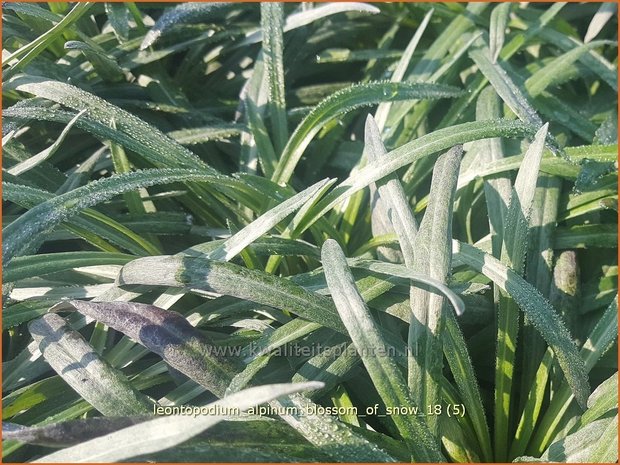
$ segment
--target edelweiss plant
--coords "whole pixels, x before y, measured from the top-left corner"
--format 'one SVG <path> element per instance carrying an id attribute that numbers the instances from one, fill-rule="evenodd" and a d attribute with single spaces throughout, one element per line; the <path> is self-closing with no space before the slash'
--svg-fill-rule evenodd
<path id="1" fill-rule="evenodd" d="M 431 3 L 180 3 L 7 3 L 3 4 L 3 459 L 8 462 L 305 462 L 617 462 L 617 20 L 613 3 Z"/>

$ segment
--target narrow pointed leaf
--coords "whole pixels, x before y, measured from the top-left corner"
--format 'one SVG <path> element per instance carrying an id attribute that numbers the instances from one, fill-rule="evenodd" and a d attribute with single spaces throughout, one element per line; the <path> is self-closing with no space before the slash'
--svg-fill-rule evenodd
<path id="1" fill-rule="evenodd" d="M 391 358 L 384 355 L 387 347 L 381 336 L 379 331 L 357 289 L 343 253 L 335 241 L 327 240 L 322 247 L 322 259 L 328 285 L 341 318 L 369 373 L 374 384 L 387 406 L 415 405 L 408 393 L 405 381 L 395 362 Z M 392 419 L 403 438 L 407 443 L 415 460 L 419 461 L 442 460 L 442 456 L 429 430 L 416 416 L 396 415 Z"/>
<path id="2" fill-rule="evenodd" d="M 503 47 L 505 38 L 505 31 L 508 19 L 510 13 L 511 3 L 506 2 L 498 5 L 492 11 L 490 19 L 489 36 L 489 44 L 490 58 L 493 63 L 496 62 Z"/>
<path id="3" fill-rule="evenodd" d="M 379 198 L 375 202 L 375 209 L 379 201 L 383 204 L 381 213 L 388 216 L 381 221 L 391 225 L 399 238 L 399 242 L 405 263 L 409 267 L 413 267 L 414 251 L 413 246 L 418 227 L 408 202 L 403 188 L 396 176 L 392 174 L 379 181 L 376 188 Z M 365 149 L 370 162 L 379 162 L 387 153 L 382 141 L 379 128 L 370 114 L 366 120 L 365 139 Z M 381 231 L 385 234 L 392 231 Z"/>
<path id="4" fill-rule="evenodd" d="M 39 235 L 52 229 L 58 224 L 88 208 L 120 194 L 142 187 L 165 183 L 189 181 L 216 181 L 219 177 L 199 172 L 195 170 L 179 169 L 162 169 L 131 173 L 120 175 L 94 182 L 51 199 L 36 206 L 3 229 L 3 265 L 5 266 L 16 256 L 24 253 L 35 242 Z"/>
<path id="5" fill-rule="evenodd" d="M 215 14 L 229 10 L 235 4 L 223 2 L 218 3 L 189 3 L 178 5 L 164 12 L 145 36 L 140 46 L 143 51 L 151 46 L 171 29 L 177 25 L 185 23 L 200 22 L 210 18 Z"/>
<path id="6" fill-rule="evenodd" d="M 453 241 L 453 247 L 454 259 L 466 264 L 489 278 L 514 299 L 521 309 L 530 319 L 533 325 L 552 348 L 557 357 L 569 385 L 579 404 L 585 406 L 589 392 L 589 385 L 583 360 L 578 353 L 569 333 L 555 310 L 543 296 L 520 276 L 496 259 L 470 245 L 457 241 Z"/>
<path id="7" fill-rule="evenodd" d="M 608 41 L 595 41 L 573 49 L 558 57 L 537 71 L 529 78 L 525 82 L 525 86 L 531 96 L 535 97 L 540 94 L 546 89 L 551 86 L 561 83 L 559 79 L 562 75 L 563 69 L 570 66 L 592 49 L 608 43 Z"/>
<path id="8" fill-rule="evenodd" d="M 72 446 L 97 437 L 102 436 L 143 421 L 149 418 L 148 415 L 129 417 L 95 417 L 84 419 L 80 419 L 40 426 L 27 427 L 11 423 L 3 422 L 2 431 L 3 440 L 15 440 L 26 443 L 58 448 Z"/>
<path id="9" fill-rule="evenodd" d="M 549 124 L 545 124 L 537 133 L 526 153 L 512 190 L 503 233 L 503 246 L 501 250 L 501 261 L 517 274 L 523 274 L 528 243 L 529 219 L 536 189 L 539 167 Z M 510 432 L 508 424 L 510 418 L 512 382 L 515 376 L 514 370 L 519 322 L 518 307 L 510 297 L 501 294 L 499 301 L 499 310 L 497 326 L 497 345 L 495 379 L 495 436 L 496 458 L 501 461 L 506 460 Z"/>
<path id="10" fill-rule="evenodd" d="M 40 164 L 52 156 L 58 149 L 71 129 L 77 121 L 85 112 L 85 110 L 83 110 L 74 117 L 67 125 L 52 145 L 31 158 L 19 163 L 7 170 L 11 174 L 17 176 L 31 169 Z"/>
<path id="11" fill-rule="evenodd" d="M 412 83 L 371 82 L 373 83 L 358 84 L 336 92 L 319 103 L 304 119 L 294 131 L 284 149 L 272 179 L 277 183 L 288 182 L 291 177 L 296 166 L 313 137 L 330 121 L 359 107 L 368 106 L 386 101 L 394 101 L 416 99 L 433 99 L 459 96 L 461 91 L 449 86 L 430 84 Z"/>
<path id="12" fill-rule="evenodd" d="M 310 201 L 316 201 L 314 198 L 315 194 L 333 184 L 335 180 L 326 179 L 316 183 L 299 193 L 286 200 L 262 215 L 250 224 L 236 233 L 218 248 L 208 254 L 209 259 L 228 261 L 235 256 L 252 243 L 263 235 L 267 233 L 288 216 Z"/>
<path id="13" fill-rule="evenodd" d="M 274 2 L 261 3 L 261 23 L 263 34 L 263 54 L 265 66 L 265 75 L 269 83 L 269 108 L 276 152 L 279 153 L 284 147 L 288 139 L 287 117 L 286 112 L 283 55 L 284 46 L 283 31 L 283 4 Z"/>
<path id="14" fill-rule="evenodd" d="M 596 12 L 589 25 L 584 38 L 584 42 L 587 43 L 593 40 L 600 32 L 613 16 L 617 9 L 617 4 L 610 2 L 602 3 L 597 12 Z"/>
<path id="15" fill-rule="evenodd" d="M 200 415 L 190 417 L 183 415 L 166 416 L 121 429 L 115 432 L 48 455 L 36 461 L 36 463 L 69 462 L 77 463 L 92 462 L 116 462 L 170 448 L 182 443 L 195 436 L 225 419 L 222 414 Z M 315 389 L 323 384 L 312 383 L 276 384 L 250 388 L 208 405 L 212 411 L 233 411 L 243 412 L 251 407 L 265 403 L 282 396 L 309 389 Z"/>
<path id="16" fill-rule="evenodd" d="M 538 128 L 542 125 L 542 121 L 522 90 L 515 84 L 508 74 L 499 63 L 492 63 L 489 58 L 490 52 L 486 45 L 480 38 L 480 47 L 470 50 L 469 54 L 480 70 L 488 80 L 506 104 L 521 120 L 530 124 Z"/>
<path id="17" fill-rule="evenodd" d="M 318 20 L 332 15 L 351 11 L 368 13 L 372 14 L 376 14 L 380 12 L 378 8 L 367 3 L 353 2 L 339 3 L 341 2 L 333 2 L 324 4 L 307 10 L 292 14 L 287 17 L 284 25 L 283 32 L 287 32 L 310 24 Z M 262 40 L 262 32 L 259 30 L 248 35 L 241 45 L 258 42 Z"/>
<path id="18" fill-rule="evenodd" d="M 79 111 L 87 110 L 83 120 L 91 120 L 109 126 L 110 121 L 114 120 L 119 131 L 125 134 L 147 149 L 141 152 L 143 156 L 154 155 L 151 159 L 156 166 L 195 168 L 202 168 L 215 174 L 215 170 L 207 166 L 194 154 L 165 135 L 159 130 L 133 115 L 92 94 L 74 86 L 47 78 L 38 76 L 20 75 L 13 78 L 4 84 L 4 89 L 13 89 L 32 94 L 38 97 L 44 98 Z M 80 127 L 79 121 L 76 127 Z"/>
<path id="19" fill-rule="evenodd" d="M 95 408 L 107 416 L 148 414 L 153 404 L 142 394 L 133 388 L 124 375 L 118 372 L 102 359 L 90 345 L 59 316 L 54 314 L 47 314 L 39 319 L 32 321 L 29 325 L 29 330 L 42 353 L 45 359 L 60 376 L 77 392 Z"/>
<path id="20" fill-rule="evenodd" d="M 414 254 L 413 269 L 443 283 L 447 282 L 451 267 L 451 251 L 453 206 L 461 158 L 463 151 L 462 146 L 457 146 L 439 157 L 435 164 L 431 183 L 430 200 L 413 245 Z M 408 335 L 408 345 L 411 355 L 409 359 L 408 384 L 413 397 L 419 405 L 434 405 L 440 402 L 441 388 L 439 383 L 443 366 L 444 303 L 443 297 L 418 288 L 412 288 L 410 294 L 411 316 Z M 428 418 L 428 425 L 435 436 L 439 437 L 439 424 L 437 418 Z"/>

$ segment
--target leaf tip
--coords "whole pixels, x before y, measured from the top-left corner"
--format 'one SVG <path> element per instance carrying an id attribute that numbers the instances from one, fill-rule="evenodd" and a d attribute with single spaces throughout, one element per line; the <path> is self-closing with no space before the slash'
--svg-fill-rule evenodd
<path id="1" fill-rule="evenodd" d="M 321 249 L 321 260 L 324 261 L 328 257 L 334 254 L 334 253 L 338 253 L 343 254 L 342 250 L 336 240 L 330 238 L 325 241 Z"/>

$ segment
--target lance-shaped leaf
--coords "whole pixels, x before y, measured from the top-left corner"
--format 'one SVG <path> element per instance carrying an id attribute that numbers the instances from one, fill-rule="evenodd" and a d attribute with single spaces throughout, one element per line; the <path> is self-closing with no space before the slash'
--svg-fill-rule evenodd
<path id="1" fill-rule="evenodd" d="M 453 259 L 467 265 L 486 276 L 513 298 L 545 340 L 554 350 L 571 390 L 580 405 L 585 406 L 589 393 L 589 385 L 584 363 L 575 346 L 568 331 L 553 307 L 533 286 L 525 281 L 522 277 L 493 257 L 468 244 L 453 240 Z"/>
<path id="2" fill-rule="evenodd" d="M 502 238 L 506 214 L 511 192 L 511 183 L 509 177 L 499 176 L 485 180 L 484 187 L 492 244 L 493 255 L 499 257 L 501 252 Z M 481 93 L 476 106 L 476 120 L 486 120 L 501 117 L 501 111 L 499 98 L 493 86 L 487 86 Z M 504 159 L 502 144 L 501 138 L 490 138 L 476 142 L 478 153 L 479 161 L 486 166 L 490 163 Z M 479 172 L 479 166 L 476 166 L 475 172 Z M 508 4 L 501 4 L 498 8 Z"/>
<path id="3" fill-rule="evenodd" d="M 523 454 L 536 424 L 544 401 L 549 373 L 553 363 L 553 352 L 546 348 L 546 344 L 535 329 L 529 324 L 529 320 L 525 319 L 525 326 L 522 331 L 521 346 L 529 348 L 522 356 L 521 391 L 530 393 L 523 400 L 520 409 L 522 413 L 510 450 L 510 456 L 515 457 Z M 538 180 L 530 224 L 531 228 L 530 233 L 531 237 L 527 259 L 526 272 L 526 279 L 542 292 L 545 297 L 549 297 L 549 293 L 544 291 L 551 289 L 552 277 L 551 269 L 553 258 L 552 234 L 556 223 L 561 179 L 543 174 Z M 564 301 L 571 306 L 576 303 L 575 299 L 562 293 Z M 562 312 L 562 305 L 555 305 Z M 562 253 L 573 253 L 573 251 L 566 251 Z"/>
<path id="4" fill-rule="evenodd" d="M 401 211 L 391 206 L 385 195 L 394 195 L 392 202 L 405 198 L 404 192 L 397 178 L 392 175 L 381 183 L 392 186 L 384 189 L 386 194 L 382 195 L 377 192 L 379 184 L 370 186 L 371 204 L 371 225 L 373 237 L 392 233 L 394 229 L 390 215 L 390 211 Z M 377 108 L 374 121 L 369 114 L 366 122 L 365 137 L 365 153 L 371 162 L 381 157 L 387 153 L 381 139 L 381 133 L 389 116 L 392 106 L 392 102 L 383 102 Z M 431 9 L 425 16 L 406 48 L 391 77 L 391 82 L 401 82 L 410 64 L 414 52 L 433 14 Z M 393 262 L 401 262 L 402 258 L 398 252 L 388 247 L 379 247 L 376 252 L 380 258 Z M 413 221 L 409 224 L 411 231 L 412 238 L 417 230 L 417 224 L 411 213 L 409 213 Z M 403 241 L 399 246 L 407 248 L 408 244 Z M 396 190 L 393 194 L 389 194 L 389 190 Z M 405 204 L 410 211 L 408 204 L 405 200 Z"/>
<path id="5" fill-rule="evenodd" d="M 62 448 L 72 446 L 83 442 L 147 420 L 150 416 L 122 417 L 96 417 L 49 424 L 49 425 L 27 427 L 13 423 L 3 422 L 2 429 L 3 440 L 14 440 L 26 443 L 50 447 Z"/>
<path id="6" fill-rule="evenodd" d="M 313 208 L 305 217 L 303 223 L 298 226 L 300 233 L 337 205 L 358 191 L 403 167 L 416 161 L 433 155 L 459 144 L 492 137 L 517 137 L 532 136 L 536 131 L 535 127 L 521 122 L 502 120 L 492 120 L 466 123 L 438 130 L 420 137 L 391 151 L 379 161 L 370 163 L 340 183 Z"/>
<path id="7" fill-rule="evenodd" d="M 449 350 L 445 352 L 459 388 L 468 407 L 484 455 L 490 459 L 490 440 L 477 383 L 471 373 L 471 363 L 463 337 L 456 321 L 451 314 L 447 340 Z M 405 196 L 398 180 L 392 175 L 380 182 L 379 193 L 388 211 L 396 212 L 385 220 L 393 222 L 407 267 L 414 267 L 415 237 L 415 223 Z M 412 277 L 420 274 L 401 266 L 376 262 L 351 262 L 351 266 L 362 266 L 375 271 L 403 277 Z M 370 161 L 373 161 L 373 153 L 381 154 L 384 148 L 377 130 L 369 116 L 366 132 L 366 145 Z M 460 298 L 451 291 L 442 293 L 449 299 L 458 315 L 463 314 L 464 306 Z M 448 288 L 442 283 L 447 271 L 441 279 L 432 279 L 426 269 L 424 277 L 429 280 L 436 289 Z M 412 303 L 419 299 L 420 289 L 410 286 L 410 302 Z M 454 179 L 458 174 L 459 159 L 455 159 L 452 171 L 445 174 Z M 451 194 L 452 196 L 455 186 L 451 185 Z M 424 296 L 430 295 L 426 291 L 422 291 Z M 452 211 L 446 206 L 447 211 L 449 215 Z M 445 245 L 449 250 L 450 242 Z M 427 225 L 431 223 L 429 215 Z M 437 348 L 441 352 L 441 347 Z"/>
<path id="8" fill-rule="evenodd" d="M 17 176 L 39 165 L 52 156 L 57 151 L 72 128 L 80 117 L 84 114 L 86 110 L 82 110 L 71 120 L 56 139 L 52 145 L 32 157 L 17 164 L 6 171 L 11 174 Z"/>
<path id="9" fill-rule="evenodd" d="M 564 71 L 583 56 L 591 50 L 602 45 L 613 43 L 609 41 L 595 41 L 575 48 L 556 58 L 554 60 L 542 67 L 526 80 L 524 84 L 530 96 L 534 97 L 544 92 L 548 87 L 562 83 L 562 78 L 565 74 Z"/>
<path id="10" fill-rule="evenodd" d="M 446 323 L 446 332 L 444 336 L 444 354 L 447 360 L 467 410 L 484 456 L 492 460 L 489 432 L 482 402 L 472 363 L 468 353 L 468 349 L 455 317 L 452 313 L 448 313 Z M 465 309 L 464 303 L 459 296 L 446 286 L 435 280 L 424 277 L 428 282 L 419 279 L 420 275 L 401 265 L 361 259 L 348 259 L 349 266 L 356 268 L 362 268 L 386 275 L 412 279 L 416 277 L 419 283 L 435 287 L 439 291 L 450 301 L 457 315 L 462 315 Z M 330 366 L 327 375 L 336 372 L 340 373 L 341 366 L 345 365 L 345 356 Z M 354 363 L 349 359 L 350 365 L 344 366 L 343 372 Z M 312 366 L 310 369 L 313 374 L 316 368 Z M 312 359 L 307 364 L 318 362 Z M 405 321 L 409 321 L 408 314 Z"/>
<path id="11" fill-rule="evenodd" d="M 280 153 L 286 143 L 288 138 L 287 117 L 286 112 L 283 55 L 284 46 L 283 33 L 283 3 L 266 2 L 261 4 L 261 23 L 263 34 L 263 53 L 265 69 L 269 85 L 269 109 L 276 153 Z"/>
<path id="12" fill-rule="evenodd" d="M 151 46 L 167 32 L 177 25 L 190 23 L 203 22 L 212 18 L 217 14 L 225 13 L 233 7 L 234 3 L 219 2 L 215 3 L 199 3 L 186 3 L 178 5 L 164 12 L 145 36 L 140 46 L 140 50 L 144 50 Z"/>
<path id="13" fill-rule="evenodd" d="M 160 169 L 134 172 L 103 179 L 89 184 L 48 200 L 36 206 L 5 227 L 3 231 L 3 266 L 7 265 L 14 257 L 27 251 L 40 236 L 65 220 L 74 216 L 89 207 L 93 206 L 120 194 L 134 190 L 141 187 L 174 182 L 193 181 L 204 181 L 209 182 L 224 181 L 224 177 L 210 175 L 196 170 L 178 169 Z"/>
<path id="14" fill-rule="evenodd" d="M 115 432 L 48 455 L 36 461 L 38 463 L 67 462 L 76 463 L 91 462 L 108 463 L 122 461 L 130 458 L 171 448 L 188 440 L 225 419 L 226 415 L 239 414 L 253 406 L 263 404 L 279 397 L 305 390 L 321 388 L 322 383 L 311 382 L 295 384 L 274 384 L 250 388 L 203 407 L 212 414 L 200 414 L 201 408 L 197 406 L 199 414 L 194 416 L 176 415 L 159 418 L 128 427 Z"/>
<path id="15" fill-rule="evenodd" d="M 37 277 L 50 273 L 73 269 L 80 267 L 104 265 L 122 265 L 132 260 L 133 256 L 128 254 L 121 254 L 102 252 L 64 252 L 49 254 L 40 254 L 16 258 L 3 274 L 4 283 L 28 278 Z"/>
<path id="16" fill-rule="evenodd" d="M 617 451 L 618 425 L 618 415 L 614 417 L 596 420 L 577 431 L 551 444 L 540 458 L 546 462 L 587 463 L 614 463 L 617 459 L 618 455 Z"/>
<path id="17" fill-rule="evenodd" d="M 289 215 L 296 211 L 307 203 L 316 201 L 315 194 L 326 189 L 335 182 L 335 180 L 325 179 L 318 182 L 299 193 L 286 200 L 268 211 L 228 239 L 219 247 L 207 255 L 211 260 L 218 260 L 229 261 L 257 239 L 268 232 Z"/>
<path id="18" fill-rule="evenodd" d="M 30 333 L 41 351 L 45 359 L 60 376 L 77 392 L 96 409 L 107 416 L 147 414 L 152 408 L 152 404 L 147 397 L 134 389 L 124 375 L 113 368 L 98 355 L 94 348 L 87 343 L 80 334 L 72 329 L 60 316 L 53 314 L 47 314 L 29 324 Z"/>
<path id="19" fill-rule="evenodd" d="M 595 52 L 594 50 L 590 50 L 580 57 L 580 61 L 589 69 L 599 76 L 613 89 L 617 91 L 618 87 L 617 78 L 617 67 L 600 54 Z M 553 28 L 546 27 L 539 30 L 537 33 L 541 38 L 553 44 L 563 50 L 567 52 L 574 48 L 584 44 L 579 39 L 561 32 Z"/>
<path id="20" fill-rule="evenodd" d="M 537 133 L 526 153 L 512 191 L 506 217 L 503 235 L 503 246 L 501 250 L 501 261 L 518 274 L 523 273 L 528 243 L 529 219 L 536 188 L 540 163 L 549 124 L 545 124 Z M 508 440 L 509 432 L 508 423 L 510 416 L 510 399 L 514 374 L 515 354 L 519 325 L 518 308 L 510 297 L 502 295 L 499 301 L 499 310 L 497 328 L 497 346 L 495 380 L 495 443 L 497 460 L 507 460 L 504 455 L 508 450 Z"/>
<path id="21" fill-rule="evenodd" d="M 441 282 L 446 282 L 450 272 L 451 260 L 452 222 L 454 198 L 462 153 L 462 146 L 457 146 L 440 157 L 435 164 L 430 194 L 430 200 L 413 245 L 414 251 L 413 269 Z M 444 300 L 442 296 L 420 289 L 412 289 L 410 300 L 412 313 L 409 327 L 408 344 L 410 350 L 408 380 L 408 384 L 414 399 L 418 405 L 434 405 L 440 402 L 440 380 L 443 364 L 442 336 L 444 324 L 443 308 Z M 432 416 L 427 419 L 432 432 L 438 437 L 438 419 Z"/>
<path id="22" fill-rule="evenodd" d="M 465 306 L 461 298 L 451 289 L 447 285 L 436 279 L 431 278 L 426 275 L 418 273 L 402 265 L 386 263 L 378 261 L 359 259 L 348 259 L 349 266 L 353 268 L 361 268 L 389 276 L 396 276 L 410 280 L 416 283 L 431 287 L 435 289 L 449 300 L 453 307 L 457 315 L 462 315 L 465 310 Z"/>
<path id="23" fill-rule="evenodd" d="M 283 32 L 287 32 L 302 27 L 325 17 L 340 13 L 352 11 L 374 14 L 381 12 L 378 8 L 367 3 L 353 2 L 335 2 L 328 3 L 295 13 L 288 16 L 284 24 Z M 258 30 L 249 34 L 244 41 L 239 44 L 244 45 L 258 42 L 262 40 L 262 31 Z"/>
<path id="24" fill-rule="evenodd" d="M 414 53 L 418 45 L 421 38 L 424 33 L 433 14 L 434 10 L 432 9 L 427 12 L 407 46 L 400 59 L 391 77 L 391 82 L 402 82 L 409 67 Z M 392 106 L 392 102 L 384 102 L 379 105 L 375 114 L 376 123 L 380 130 L 383 130 L 388 118 Z"/>
<path id="25" fill-rule="evenodd" d="M 341 318 L 377 390 L 388 407 L 406 406 L 416 405 L 409 395 L 405 381 L 395 361 L 385 355 L 388 347 L 382 337 L 377 325 L 371 317 L 369 310 L 358 291 L 344 255 L 336 241 L 330 239 L 325 242 L 322 249 L 322 261 L 325 271 L 328 286 Z M 443 460 L 440 450 L 428 428 L 414 415 L 393 415 L 392 420 L 410 449 L 413 458 L 417 461 L 439 461 Z"/>
<path id="26" fill-rule="evenodd" d="M 588 29 L 584 38 L 584 42 L 587 43 L 594 39 L 600 32 L 607 23 L 614 15 L 617 9 L 617 4 L 612 2 L 605 2 L 607 3 L 602 3 L 598 10 L 595 14 L 590 23 Z"/>
<path id="27" fill-rule="evenodd" d="M 587 403 L 588 409 L 581 417 L 576 425 L 572 429 L 573 432 L 578 430 L 581 426 L 598 419 L 613 410 L 618 408 L 618 372 L 616 372 L 610 377 L 601 383 L 592 393 L 589 398 Z"/>
<path id="28" fill-rule="evenodd" d="M 157 257 L 146 257 L 132 261 L 123 267 L 117 279 L 119 286 L 138 285 L 181 287 L 198 291 L 209 291 L 232 296 L 280 309 L 286 309 L 308 320 L 313 321 L 345 334 L 345 330 L 329 298 L 307 290 L 289 280 L 281 278 L 256 270 L 251 270 L 234 264 L 194 257 L 159 256 Z"/>
<path id="29" fill-rule="evenodd" d="M 54 42 L 56 38 L 60 37 L 63 31 L 67 29 L 93 6 L 94 2 L 83 2 L 74 6 L 66 15 L 51 28 L 31 42 L 21 47 L 11 54 L 3 58 L 3 63 L 10 63 L 9 67 L 3 73 L 3 80 L 7 80 L 17 69 L 24 67 L 34 59 Z M 11 63 L 16 58 L 17 61 Z"/>
<path id="30" fill-rule="evenodd" d="M 542 121 L 532 106 L 528 101 L 524 93 L 513 81 L 508 74 L 499 63 L 493 63 L 489 58 L 490 52 L 483 39 L 479 39 L 477 48 L 470 50 L 469 54 L 480 70 L 488 80 L 505 103 L 521 120 L 530 124 L 538 128 L 542 125 Z"/>
<path id="31" fill-rule="evenodd" d="M 110 120 L 114 120 L 118 131 L 126 136 L 141 148 L 136 151 L 157 166 L 168 167 L 200 168 L 213 174 L 217 172 L 205 164 L 196 155 L 173 140 L 154 127 L 128 112 L 90 93 L 71 85 L 44 77 L 36 76 L 21 75 L 14 78 L 2 86 L 50 100 L 78 111 L 87 110 L 86 114 L 76 123 L 76 128 L 88 123 L 100 123 L 109 127 Z M 124 147 L 128 146 L 121 142 Z"/>
<path id="32" fill-rule="evenodd" d="M 108 241 L 114 245 L 122 247 L 130 252 L 138 255 L 159 253 L 157 248 L 144 238 L 124 225 L 97 211 L 87 208 L 79 216 L 69 218 L 63 225 L 64 229 L 82 238 L 101 249 L 106 251 L 119 252 L 116 248 L 105 242 Z M 40 204 L 58 197 L 58 193 L 54 194 L 46 191 L 3 181 L 2 200 L 13 202 L 22 207 L 30 209 Z"/>
<path id="33" fill-rule="evenodd" d="M 614 300 L 605 311 L 581 349 L 580 353 L 585 365 L 586 372 L 589 372 L 600 358 L 618 338 L 618 301 L 617 294 Z M 574 398 L 583 406 L 578 397 L 574 395 L 569 386 L 561 385 L 539 424 L 535 434 L 530 443 L 528 451 L 539 455 L 545 450 L 556 435 L 562 421 Z"/>
<path id="34" fill-rule="evenodd" d="M 491 13 L 489 31 L 489 44 L 490 58 L 493 63 L 496 62 L 503 47 L 505 36 L 505 31 L 508 19 L 510 13 L 511 3 L 507 2 L 496 6 Z"/>
<path id="35" fill-rule="evenodd" d="M 373 221 L 379 213 L 385 216 L 381 222 L 392 226 L 398 237 L 405 264 L 409 267 L 413 267 L 414 253 L 413 246 L 417 228 L 417 224 L 414 218 L 403 188 L 395 174 L 391 174 L 376 183 L 376 194 L 377 198 L 373 199 Z M 370 162 L 380 161 L 387 153 L 382 141 L 380 131 L 373 118 L 369 115 L 366 120 L 365 137 L 365 150 Z M 392 231 L 386 230 L 381 233 L 389 233 Z"/>
<path id="36" fill-rule="evenodd" d="M 228 352 L 225 346 L 217 348 L 209 344 L 207 339 L 187 322 L 182 316 L 171 311 L 160 309 L 151 305 L 117 302 L 101 303 L 75 301 L 61 304 L 56 309 L 63 310 L 70 306 L 126 334 L 160 355 L 167 362 L 176 369 L 187 375 L 219 396 L 223 395 L 228 384 L 241 369 L 234 359 L 225 356 Z M 286 402 L 299 410 L 299 414 L 293 414 L 282 417 L 313 444 L 321 446 L 337 443 L 340 447 L 325 452 L 335 460 L 350 461 L 357 457 L 361 457 L 368 461 L 394 461 L 389 455 L 333 419 L 319 415 L 305 415 L 307 409 L 316 409 L 315 405 L 302 398 L 293 396 Z M 316 390 L 323 387 L 323 383 L 307 383 L 306 390 Z M 278 409 L 283 405 L 277 400 L 272 406 Z M 236 399 L 236 394 L 225 399 Z M 331 432 L 327 437 L 325 431 Z"/>
<path id="37" fill-rule="evenodd" d="M 265 176 L 270 176 L 273 172 L 277 163 L 277 158 L 272 141 L 263 120 L 269 93 L 268 85 L 262 51 L 257 55 L 251 76 L 242 89 L 240 97 L 245 120 L 250 132 L 243 133 L 240 140 L 242 146 L 241 151 L 240 168 L 245 172 L 254 174 L 258 171 L 258 162 Z"/>
<path id="38" fill-rule="evenodd" d="M 239 298 L 276 308 L 290 311 L 310 321 L 346 334 L 346 331 L 330 299 L 315 292 L 310 291 L 290 280 L 271 275 L 257 270 L 251 270 L 234 264 L 211 260 L 202 257 L 174 256 L 141 257 L 125 265 L 119 273 L 117 281 L 120 286 L 156 286 L 181 287 L 200 293 L 205 291 L 214 292 Z M 439 282 L 417 273 L 411 273 L 405 277 L 415 282 L 430 286 L 449 297 L 458 312 L 462 310 L 462 303 L 456 295 Z M 379 265 L 369 265 L 369 269 Z M 390 274 L 392 270 L 382 271 Z"/>
<path id="39" fill-rule="evenodd" d="M 235 358 L 226 356 L 226 347 L 219 352 L 207 337 L 194 327 L 181 315 L 176 312 L 162 309 L 152 305 L 129 302 L 90 302 L 73 300 L 55 306 L 54 311 L 75 310 L 84 315 L 92 318 L 126 335 L 158 355 L 171 366 L 211 391 L 219 397 L 223 396 L 230 381 L 239 369 L 240 364 Z"/>
<path id="40" fill-rule="evenodd" d="M 205 462 L 208 457 L 209 462 L 226 462 L 232 459 L 248 462 L 293 463 L 303 461 L 310 457 L 317 460 L 326 461 L 330 460 L 329 456 L 310 444 L 285 423 L 268 419 L 252 420 L 248 419 L 244 421 L 223 421 L 183 444 L 160 452 L 140 456 L 132 458 L 132 462 L 145 463 L 170 463 Z"/>
<path id="41" fill-rule="evenodd" d="M 461 90 L 450 86 L 421 83 L 370 82 L 372 83 L 357 84 L 350 87 L 336 92 L 320 102 L 302 121 L 294 131 L 283 151 L 272 179 L 278 183 L 289 182 L 295 168 L 313 137 L 329 122 L 357 108 L 387 101 L 397 101 L 417 99 L 435 99 L 449 97 L 455 97 L 461 94 Z"/>

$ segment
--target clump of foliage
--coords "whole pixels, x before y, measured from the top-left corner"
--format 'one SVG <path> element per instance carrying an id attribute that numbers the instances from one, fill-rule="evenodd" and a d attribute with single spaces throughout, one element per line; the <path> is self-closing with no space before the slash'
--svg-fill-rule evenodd
<path id="1" fill-rule="evenodd" d="M 238 4 L 12 3 L 3 4 L 3 456 L 5 461 L 370 461 L 477 462 L 508 461 L 613 462 L 617 460 L 617 65 L 615 4 L 245 3 Z M 177 406 L 198 408 L 197 414 L 153 416 L 157 410 Z M 271 410 L 259 416 L 258 404 Z"/>

